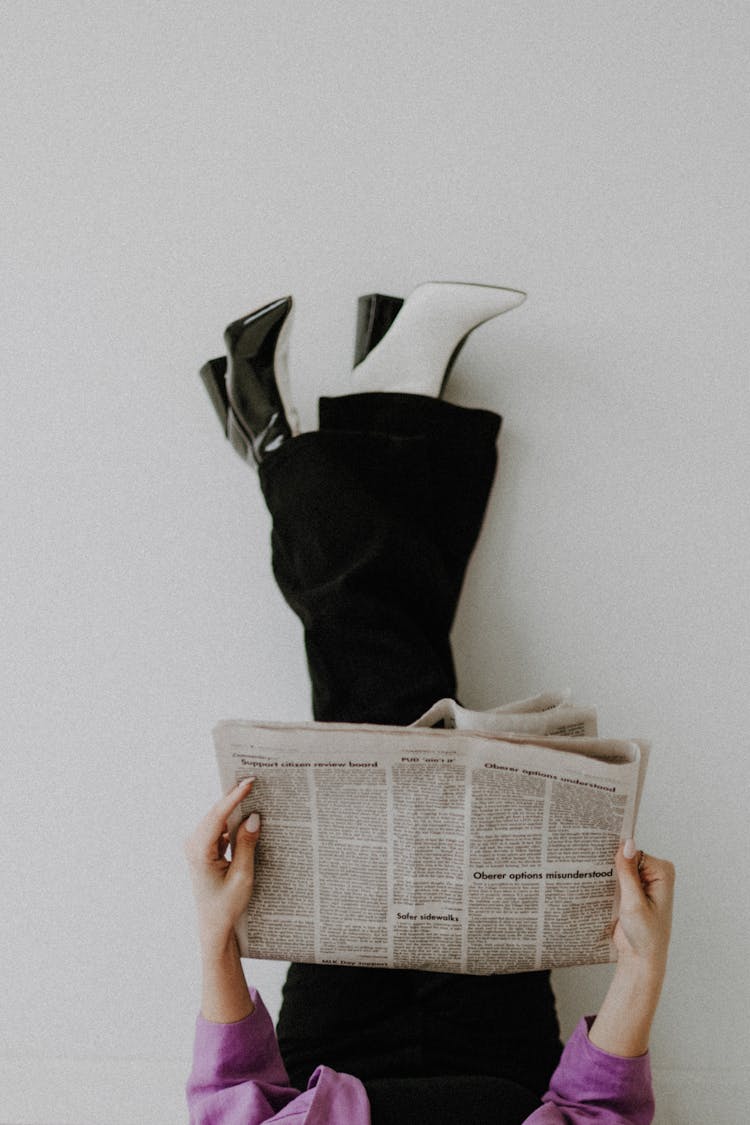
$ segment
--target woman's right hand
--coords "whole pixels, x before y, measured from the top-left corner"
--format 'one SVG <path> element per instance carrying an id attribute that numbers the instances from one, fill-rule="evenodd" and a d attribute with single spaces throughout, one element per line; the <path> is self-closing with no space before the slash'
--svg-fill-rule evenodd
<path id="1" fill-rule="evenodd" d="M 616 867 L 620 890 L 620 909 L 613 936 L 618 953 L 619 962 L 630 962 L 663 972 L 666 967 L 667 955 L 671 932 L 675 869 L 671 862 L 635 850 L 632 840 L 619 847 L 616 859 Z"/>
<path id="2" fill-rule="evenodd" d="M 617 851 L 616 866 L 621 896 L 619 914 L 613 933 L 613 939 L 618 952 L 617 968 L 599 1012 L 589 1032 L 590 1041 L 605 1052 L 622 1057 L 640 1056 L 647 1051 L 650 1033 L 665 975 L 671 926 L 675 870 L 671 862 L 637 852 L 630 840 Z"/>

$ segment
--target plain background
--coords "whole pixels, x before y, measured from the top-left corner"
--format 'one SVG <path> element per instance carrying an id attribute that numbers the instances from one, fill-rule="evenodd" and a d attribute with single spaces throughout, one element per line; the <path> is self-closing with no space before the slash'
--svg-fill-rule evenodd
<path id="1" fill-rule="evenodd" d="M 224 442 L 196 369 L 221 351 L 227 322 L 288 292 L 297 299 L 290 365 L 304 426 L 315 426 L 315 395 L 347 392 L 358 293 L 404 293 L 424 279 L 476 280 L 528 290 L 526 304 L 474 333 L 451 379 L 449 399 L 503 413 L 499 473 L 484 534 L 470 570 L 454 635 L 463 701 L 477 707 L 568 686 L 580 702 L 598 704 L 603 735 L 651 737 L 654 749 L 639 829 L 639 845 L 677 861 L 679 882 L 671 969 L 652 1044 L 661 1125 L 740 1125 L 750 1106 L 747 686 L 748 682 L 748 144 L 750 14 L 744 2 L 389 0 L 204 4 L 200 3 L 6 3 L 2 31 L 3 392 L 0 419 L 3 524 L 2 1039 L 0 1121 L 7 1123 L 180 1122 L 198 998 L 198 962 L 181 841 L 218 792 L 210 729 L 221 717 L 308 718 L 310 710 L 300 628 L 272 584 L 267 519 L 253 474 Z M 555 974 L 564 1031 L 601 1001 L 609 968 Z M 253 963 L 250 970 L 275 1011 L 285 966 Z"/>

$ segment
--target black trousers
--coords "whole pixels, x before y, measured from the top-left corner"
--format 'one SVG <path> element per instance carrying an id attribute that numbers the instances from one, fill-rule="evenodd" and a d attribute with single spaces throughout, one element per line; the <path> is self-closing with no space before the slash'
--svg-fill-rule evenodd
<path id="1" fill-rule="evenodd" d="M 489 411 L 468 409 L 417 395 L 370 393 L 320 400 L 320 429 L 290 440 L 261 464 L 260 483 L 273 520 L 272 555 L 274 575 L 286 600 L 303 624 L 316 720 L 409 724 L 439 698 L 456 695 L 456 678 L 449 637 L 468 561 L 479 535 L 497 464 L 496 441 L 502 419 Z M 452 1096 L 461 1099 L 464 1076 L 483 1076 L 471 1086 L 477 1103 L 470 1120 L 481 1121 L 483 1097 L 497 1120 L 497 1083 L 504 1085 L 506 1103 L 519 1102 L 509 1120 L 523 1120 L 547 1085 L 562 1048 L 548 972 L 480 977 L 420 972 L 293 964 L 288 973 L 278 1025 L 280 1047 L 293 1085 L 304 1090 L 310 1073 L 320 1062 L 360 1078 L 368 1087 L 375 1120 L 419 1120 L 415 1113 L 398 1116 L 415 1097 L 423 1107 L 425 1092 L 440 1093 L 431 1121 L 442 1121 Z"/>

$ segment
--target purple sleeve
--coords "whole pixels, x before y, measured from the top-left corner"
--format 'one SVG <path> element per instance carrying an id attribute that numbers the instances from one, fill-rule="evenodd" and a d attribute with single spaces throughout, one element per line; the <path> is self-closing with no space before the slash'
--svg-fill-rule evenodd
<path id="1" fill-rule="evenodd" d="M 634 1125 L 650 1125 L 655 1114 L 649 1054 L 634 1058 L 624 1058 L 606 1053 L 591 1043 L 587 1033 L 595 1017 L 587 1017 L 580 1021 L 564 1050 L 558 1066 L 552 1077 L 549 1090 L 543 1097 L 543 1106 L 527 1119 L 528 1125 Z"/>
<path id="2" fill-rule="evenodd" d="M 192 1068 L 186 1090 L 191 1125 L 261 1125 L 296 1097 L 299 1092 L 291 1087 L 281 1057 L 272 1021 L 259 994 L 250 989 L 255 1011 L 241 1021 L 227 1024 L 213 1023 L 199 1015 L 197 1019 Z"/>
<path id="3" fill-rule="evenodd" d="M 281 1057 L 273 1024 L 259 994 L 251 987 L 250 992 L 256 1010 L 244 1019 L 230 1024 L 213 1023 L 197 1017 L 193 1064 L 186 1091 L 191 1125 L 256 1125 L 273 1120 L 294 1125 L 370 1125 L 369 1104 L 363 1084 L 352 1076 L 339 1073 L 325 1066 L 318 1067 L 309 1080 L 307 1090 L 301 1093 L 290 1085 Z"/>

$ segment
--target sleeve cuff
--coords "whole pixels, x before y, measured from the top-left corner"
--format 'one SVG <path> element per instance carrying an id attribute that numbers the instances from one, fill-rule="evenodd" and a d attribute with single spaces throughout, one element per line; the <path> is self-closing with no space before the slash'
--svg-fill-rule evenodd
<path id="1" fill-rule="evenodd" d="M 638 1123 L 651 1121 L 653 1112 L 653 1094 L 649 1053 L 633 1058 L 612 1055 L 595 1046 L 587 1035 L 595 1017 L 588 1016 L 580 1020 L 564 1049 L 559 1065 L 552 1078 L 549 1091 L 543 1100 L 555 1104 L 606 1108 Z"/>
<path id="2" fill-rule="evenodd" d="M 255 1010 L 241 1020 L 226 1024 L 210 1022 L 199 1014 L 196 1021 L 192 1082 L 223 1085 L 252 1080 L 279 1086 L 289 1086 L 289 1080 L 282 1061 L 272 1020 L 258 992 L 251 987 L 250 994 Z"/>

